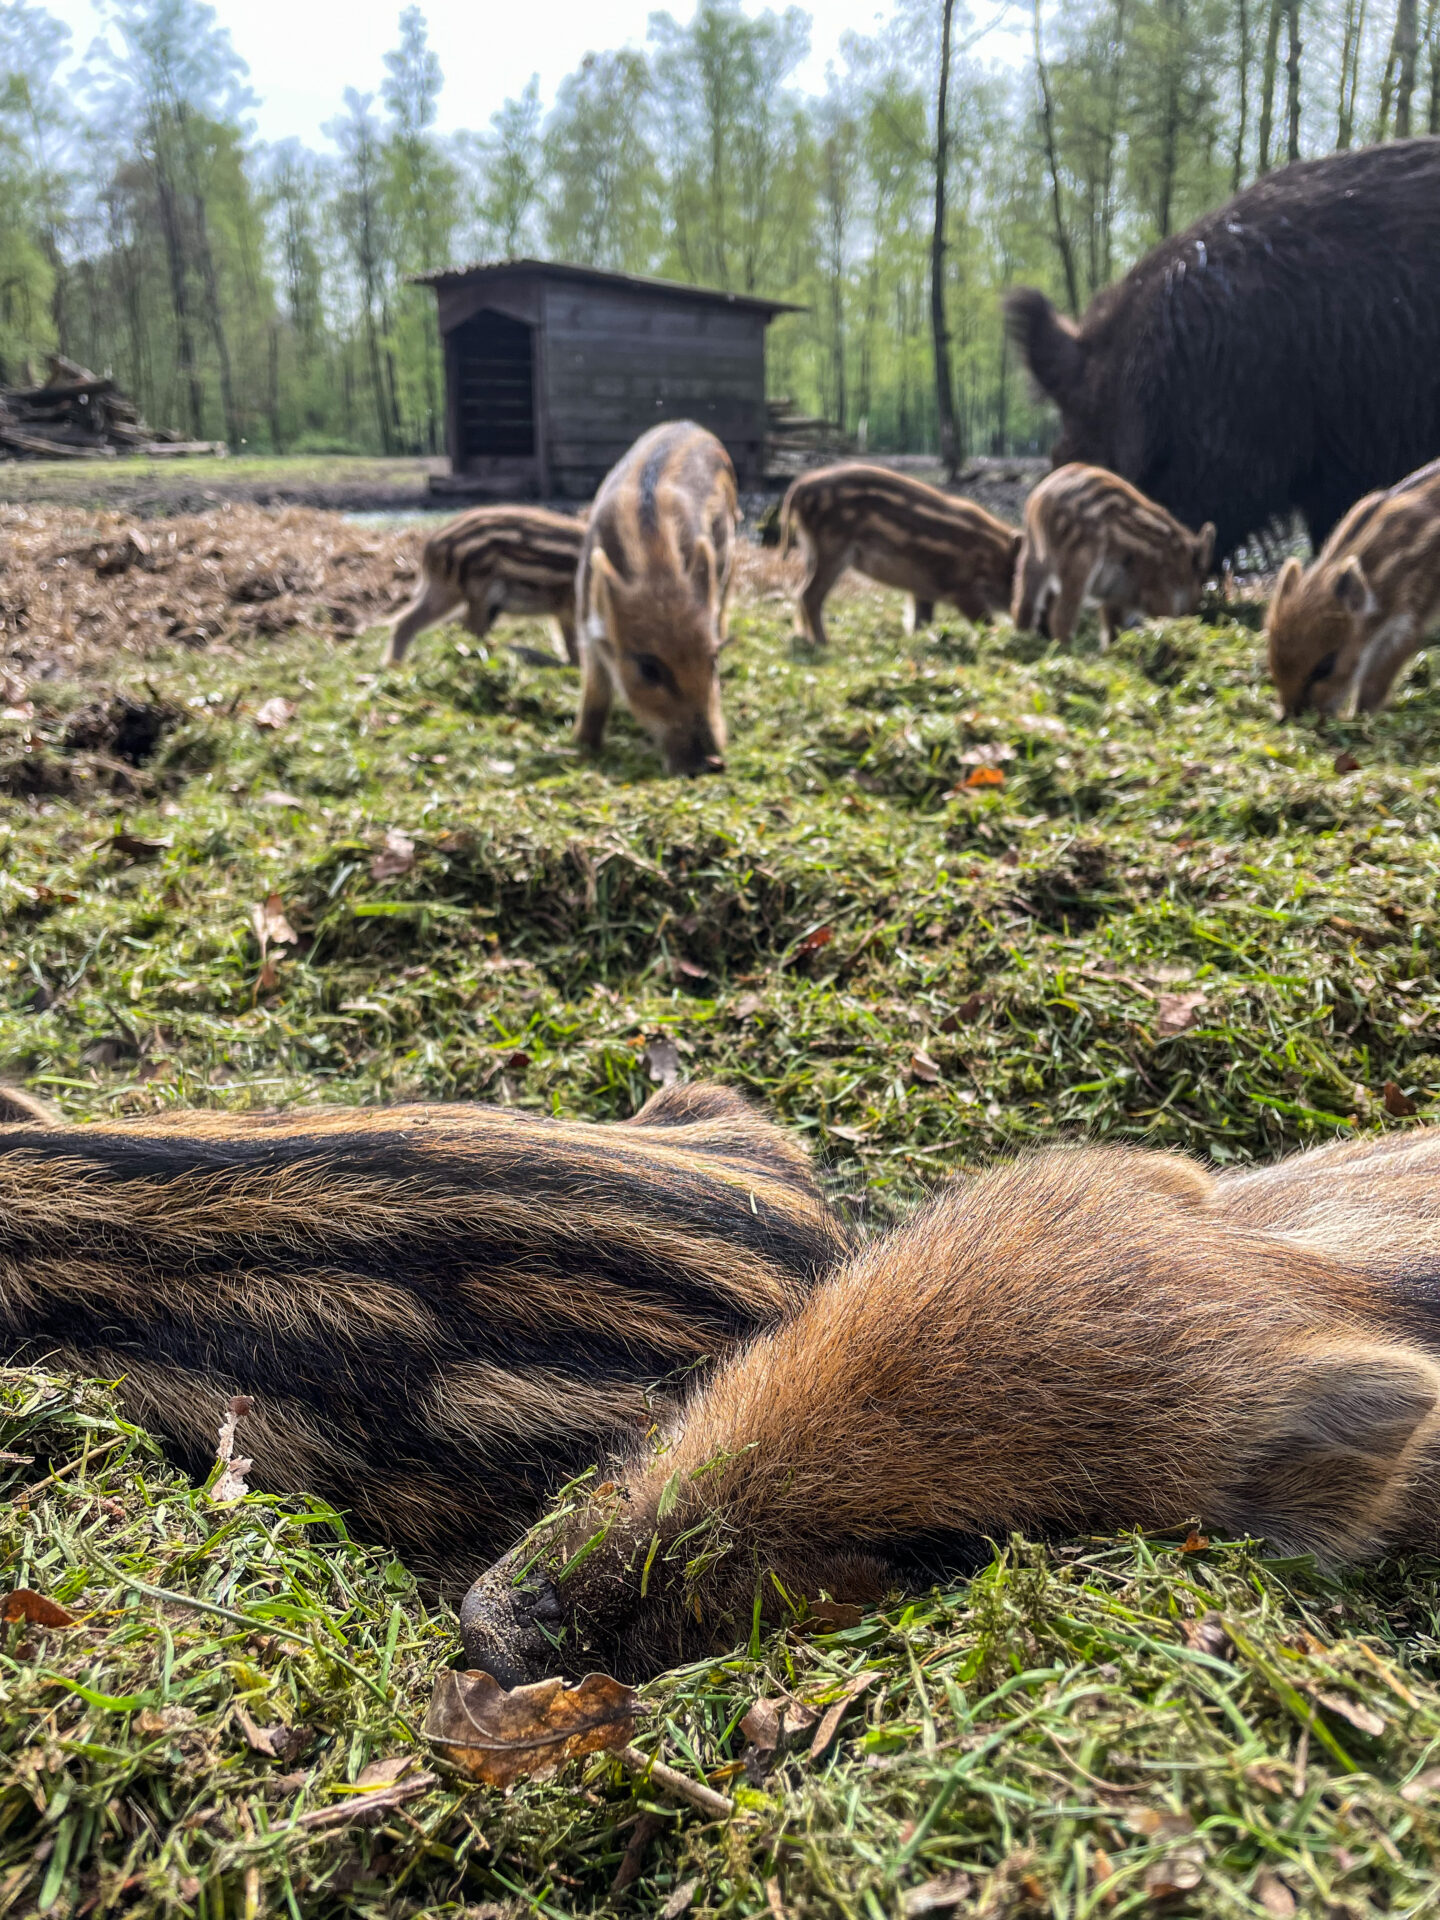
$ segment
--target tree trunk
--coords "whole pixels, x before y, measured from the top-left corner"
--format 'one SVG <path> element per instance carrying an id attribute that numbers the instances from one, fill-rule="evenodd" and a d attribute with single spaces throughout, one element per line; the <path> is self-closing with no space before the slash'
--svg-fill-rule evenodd
<path id="1" fill-rule="evenodd" d="M 934 209 L 931 249 L 931 316 L 936 404 L 940 455 L 949 479 L 958 474 L 963 453 L 956 421 L 945 294 L 946 216 L 946 192 L 949 139 L 948 128 L 948 97 L 954 0 L 942 0 L 942 36 L 936 118 Z"/>
<path id="2" fill-rule="evenodd" d="M 1034 0 L 1033 25 L 1037 77 L 1041 98 L 1041 121 L 1051 186 L 1052 211 L 1057 249 L 1060 255 L 1066 286 L 1067 305 L 1072 316 L 1078 317 L 1080 309 L 1076 271 L 1072 244 L 1064 222 L 1055 135 L 1054 104 L 1047 67 L 1044 60 L 1041 33 L 1040 0 Z"/>
<path id="3" fill-rule="evenodd" d="M 1237 69 L 1238 91 L 1236 135 L 1232 152 L 1231 193 L 1238 193 L 1243 182 L 1245 144 L 1248 126 L 1250 47 L 1250 22 L 1248 0 L 1238 0 L 1237 24 L 1238 32 L 1238 54 Z"/>
<path id="4" fill-rule="evenodd" d="M 1100 221 L 1099 274 L 1091 288 L 1092 294 L 1113 277 L 1113 248 L 1115 153 L 1119 132 L 1124 58 L 1125 14 L 1126 0 L 1115 0 L 1110 95 L 1107 105 L 1107 118 L 1103 155 Z M 1243 9 L 1247 0 L 1239 0 Z"/>
<path id="5" fill-rule="evenodd" d="M 1275 86 L 1276 80 L 1280 24 L 1286 0 L 1270 0 L 1262 74 L 1262 94 L 1259 133 L 1259 148 L 1257 172 L 1262 175 L 1270 171 Z"/>
<path id="6" fill-rule="evenodd" d="M 165 248 L 176 339 L 177 370 L 185 390 L 191 437 L 198 440 L 204 437 L 204 392 L 196 364 L 188 291 L 188 268 L 177 198 L 160 138 L 156 138 L 154 150 L 155 186 Z"/>
<path id="7" fill-rule="evenodd" d="M 1161 136 L 1159 191 L 1156 210 L 1159 238 L 1167 238 L 1171 232 L 1174 186 L 1178 171 L 1180 102 L 1180 48 L 1185 26 L 1185 0 L 1177 0 L 1169 38 L 1164 115 Z"/>
<path id="8" fill-rule="evenodd" d="M 194 215 L 208 326 L 216 350 L 226 438 L 232 450 L 237 450 L 241 440 L 240 420 L 235 400 L 231 362 L 213 254 L 209 241 L 203 196 L 197 188 L 193 194 Z"/>
<path id="9" fill-rule="evenodd" d="M 1395 72 L 1395 134 L 1397 138 L 1409 138 L 1412 131 L 1412 103 L 1415 90 L 1418 49 L 1418 13 L 1417 0 L 1398 0 L 1390 60 Z"/>
<path id="10" fill-rule="evenodd" d="M 277 323 L 272 317 L 268 327 L 268 410 L 272 450 L 277 453 L 282 451 L 279 399 L 279 332 Z"/>
<path id="11" fill-rule="evenodd" d="M 1430 0 L 1427 19 L 1426 38 L 1429 51 L 1430 86 L 1427 130 L 1430 135 L 1440 134 L 1440 0 Z"/>
<path id="12" fill-rule="evenodd" d="M 1302 45 L 1299 35 L 1299 12 L 1300 0 L 1287 0 L 1288 42 L 1286 67 L 1287 77 L 1287 162 L 1293 164 L 1300 159 L 1299 137 L 1301 109 L 1300 86 L 1300 60 Z"/>
<path id="13" fill-rule="evenodd" d="M 1341 54 L 1336 143 L 1337 150 L 1348 150 L 1353 142 L 1355 102 L 1365 21 L 1366 0 L 1347 0 Z"/>

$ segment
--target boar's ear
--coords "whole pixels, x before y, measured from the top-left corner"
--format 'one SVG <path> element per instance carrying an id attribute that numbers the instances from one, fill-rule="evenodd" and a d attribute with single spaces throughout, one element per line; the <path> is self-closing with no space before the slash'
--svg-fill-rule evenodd
<path id="1" fill-rule="evenodd" d="M 1361 562 L 1353 553 L 1344 562 L 1334 580 L 1333 589 L 1335 599 L 1349 611 L 1359 614 L 1374 610 L 1374 597 Z"/>
<path id="2" fill-rule="evenodd" d="M 1016 287 L 1005 293 L 1004 304 L 1007 328 L 1023 355 L 1035 382 L 1063 409 L 1077 399 L 1085 369 L 1086 351 L 1074 323 L 1058 314 L 1049 299 L 1036 288 Z"/>
<path id="3" fill-rule="evenodd" d="M 710 540 L 703 537 L 697 540 L 690 571 L 692 583 L 698 597 L 713 607 L 716 599 L 718 565 L 715 549 Z"/>
<path id="4" fill-rule="evenodd" d="M 1195 538 L 1195 559 L 1197 575 L 1204 579 L 1210 573 L 1214 557 L 1216 534 L 1214 522 L 1206 521 Z"/>
<path id="5" fill-rule="evenodd" d="M 1301 1351 L 1277 1368 L 1266 1417 L 1256 1422 L 1258 1435 L 1237 1434 L 1240 1474 L 1230 1493 L 1228 1523 L 1265 1536 L 1284 1551 L 1311 1551 L 1336 1561 L 1375 1551 L 1405 1517 L 1406 1501 L 1423 1443 L 1433 1432 L 1440 1395 L 1440 1369 L 1419 1349 L 1337 1338 Z"/>
<path id="6" fill-rule="evenodd" d="M 1299 558 L 1292 555 L 1285 562 L 1278 577 L 1271 604 L 1277 606 L 1292 595 L 1299 585 L 1304 570 Z"/>
<path id="7" fill-rule="evenodd" d="M 597 543 L 589 558 L 590 589 L 589 594 L 594 611 L 606 633 L 613 634 L 614 625 L 616 574 L 602 548 Z"/>

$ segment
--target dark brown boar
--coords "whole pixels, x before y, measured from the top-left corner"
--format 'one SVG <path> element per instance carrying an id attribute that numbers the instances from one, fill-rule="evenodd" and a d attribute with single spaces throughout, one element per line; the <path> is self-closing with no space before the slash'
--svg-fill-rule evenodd
<path id="1" fill-rule="evenodd" d="M 662 424 L 641 437 L 607 476 L 594 502 L 576 580 L 583 688 L 575 738 L 591 750 L 600 748 L 613 698 L 617 693 L 661 751 L 671 774 L 690 775 L 722 769 L 726 738 L 719 688 L 719 653 L 724 642 L 737 504 L 735 475 L 729 456 L 714 435 L 690 421 Z"/>
<path id="2" fill-rule="evenodd" d="M 783 1618 L 781 1595 L 863 1602 L 989 1554 L 985 1543 L 1017 1528 L 1047 1533 L 1202 1525 L 1342 1562 L 1397 1542 L 1434 1547 L 1440 1437 L 1440 1128 L 1410 1149 L 1431 1204 L 1396 1208 L 1408 1224 L 1371 1267 L 1365 1256 L 1370 1225 L 1345 1192 L 1377 1177 L 1361 1155 L 1316 1174 L 1310 1208 L 1282 1169 L 1288 1200 L 1266 1208 L 1263 1177 L 1228 1187 L 1182 1157 L 1121 1150 L 1051 1152 L 952 1186 L 914 1222 L 852 1256 L 789 1320 L 722 1366 L 671 1429 L 621 1462 L 579 1510 L 562 1511 L 475 1585 L 460 1616 L 469 1659 L 506 1683 L 599 1666 L 630 1680 L 737 1643 L 755 1616 Z M 1316 1228 L 1332 1205 L 1344 1230 Z"/>
<path id="3" fill-rule="evenodd" d="M 1058 315 L 1042 293 L 1019 287 L 1006 297 L 1010 326 L 1038 384 L 1060 409 L 1062 427 L 1053 462 L 1085 462 L 1118 472 L 1192 528 L 1214 520 L 1219 554 L 1228 555 L 1277 516 L 1299 510 L 1317 549 L 1358 496 L 1392 483 L 1440 452 L 1440 139 L 1411 139 L 1300 163 L 1269 175 L 1144 257 L 1123 280 L 1098 295 L 1078 325 Z"/>
<path id="4" fill-rule="evenodd" d="M 659 1094 L 627 1125 L 560 1122 L 478 1105 L 298 1112 L 271 1118 L 195 1111 L 112 1125 L 0 1127 L 0 1350 L 123 1381 L 123 1404 L 197 1477 L 212 1463 L 219 1420 L 233 1394 L 253 1397 L 242 1444 L 264 1489 L 318 1493 L 349 1512 L 357 1535 L 387 1544 L 457 1593 L 537 1516 L 553 1489 L 630 1433 L 666 1417 L 696 1370 L 795 1306 L 844 1245 L 801 1150 L 732 1092 L 679 1086 Z"/>

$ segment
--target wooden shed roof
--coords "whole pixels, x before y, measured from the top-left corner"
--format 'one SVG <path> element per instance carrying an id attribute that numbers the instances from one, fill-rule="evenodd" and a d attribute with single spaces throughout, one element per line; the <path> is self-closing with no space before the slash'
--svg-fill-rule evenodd
<path id="1" fill-rule="evenodd" d="M 615 287 L 770 315 L 808 310 L 796 304 L 683 283 L 657 277 L 632 275 L 568 264 L 530 259 L 512 259 L 470 264 L 411 276 L 414 282 L 439 289 L 481 284 L 490 279 L 521 273 L 599 287 Z"/>

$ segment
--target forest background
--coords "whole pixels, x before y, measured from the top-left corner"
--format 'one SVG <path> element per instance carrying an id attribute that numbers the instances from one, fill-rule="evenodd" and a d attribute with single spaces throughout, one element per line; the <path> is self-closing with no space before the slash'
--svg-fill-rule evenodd
<path id="1" fill-rule="evenodd" d="M 345 91 L 325 151 L 255 139 L 246 69 L 212 9 L 196 0 L 102 0 L 107 37 L 75 50 L 66 27 L 30 0 L 0 0 L 0 382 L 37 383 L 54 349 L 119 380 L 154 423 L 254 451 L 432 453 L 443 446 L 442 375 L 432 296 L 411 274 L 469 260 L 533 255 L 795 300 L 807 308 L 771 329 L 769 385 L 876 451 L 1011 452 L 1043 445 L 1046 423 L 1005 340 L 997 294 L 1012 281 L 1038 282 L 1074 312 L 1148 247 L 1267 170 L 1299 157 L 1440 128 L 1440 0 L 1078 0 L 1026 14 L 1022 0 L 971 15 L 961 0 L 904 0 L 874 37 L 847 36 L 819 94 L 792 84 L 807 49 L 811 18 L 797 7 L 746 13 L 735 0 L 702 0 L 690 20 L 654 13 L 644 49 L 590 52 L 545 104 L 535 82 L 478 130 L 441 137 L 435 127 L 443 77 L 419 6 L 401 12 L 384 71 Z M 982 65 L 970 51 L 1002 17 L 1025 25 L 1028 57 Z"/>

